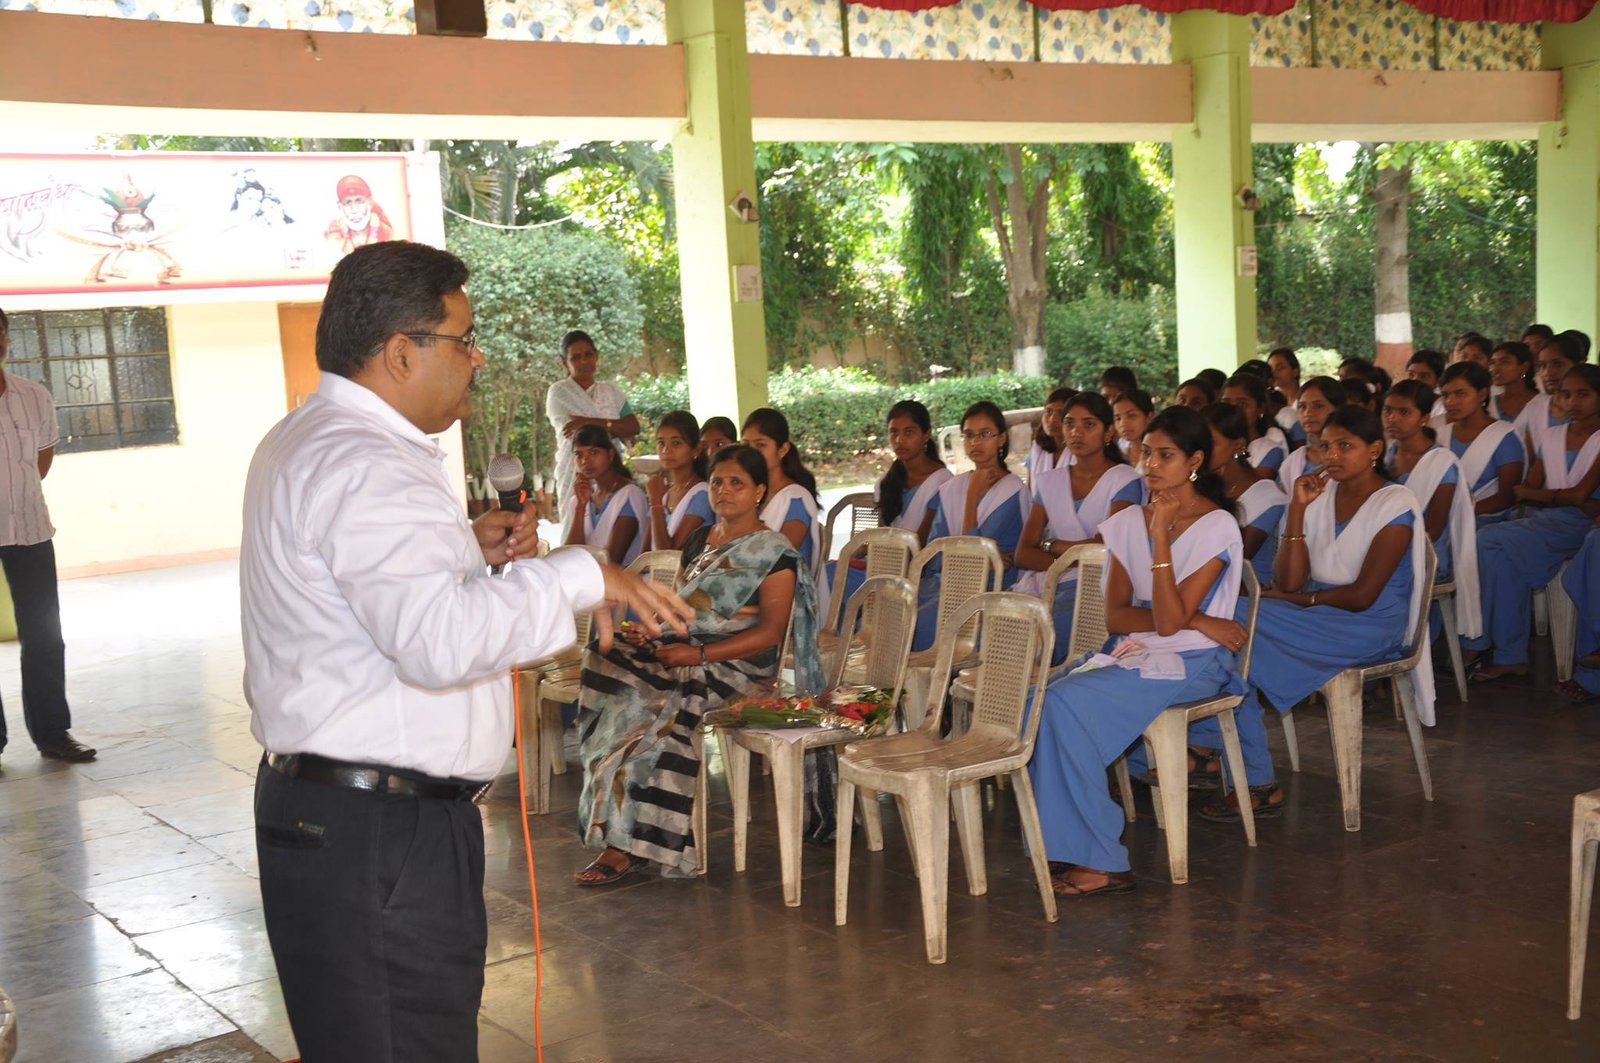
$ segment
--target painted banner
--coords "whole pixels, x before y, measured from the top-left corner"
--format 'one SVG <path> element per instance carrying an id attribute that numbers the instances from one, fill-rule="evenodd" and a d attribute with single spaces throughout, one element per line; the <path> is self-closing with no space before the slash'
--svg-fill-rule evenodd
<path id="1" fill-rule="evenodd" d="M 139 292 L 316 284 L 325 282 L 334 264 L 356 246 L 413 236 L 403 154 L 197 154 L 154 152 L 83 155 L 0 155 L 0 296 L 95 292 Z"/>

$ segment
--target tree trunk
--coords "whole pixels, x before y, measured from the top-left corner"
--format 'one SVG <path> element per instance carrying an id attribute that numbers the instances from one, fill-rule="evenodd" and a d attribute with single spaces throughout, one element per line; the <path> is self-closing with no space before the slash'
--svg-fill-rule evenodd
<path id="1" fill-rule="evenodd" d="M 1404 377 L 1406 363 L 1413 352 L 1409 295 L 1408 211 L 1410 170 L 1409 164 L 1379 168 L 1373 195 L 1376 201 L 1375 238 L 1375 322 L 1376 362 L 1397 379 Z"/>
<path id="2" fill-rule="evenodd" d="M 992 169 L 985 175 L 985 190 L 992 223 L 997 236 L 1007 282 L 1009 315 L 1012 328 L 1013 370 L 1022 374 L 1043 375 L 1045 367 L 1045 341 L 1044 314 L 1047 296 L 1045 265 L 1050 174 L 1031 177 L 1026 173 L 1020 145 L 1003 145 L 1011 180 L 1003 181 L 1004 201 L 1002 205 L 1000 176 Z"/>

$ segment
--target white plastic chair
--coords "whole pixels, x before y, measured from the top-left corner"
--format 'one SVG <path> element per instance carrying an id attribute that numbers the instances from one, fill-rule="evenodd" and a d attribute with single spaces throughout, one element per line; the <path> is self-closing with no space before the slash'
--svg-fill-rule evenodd
<path id="1" fill-rule="evenodd" d="M 1179 783 L 1151 788 L 1159 828 L 1165 830 L 1171 880 L 1175 884 L 1187 883 L 1188 830 L 1187 735 L 1191 723 L 1215 716 L 1219 722 L 1230 774 L 1239 792 L 1239 808 L 1248 846 L 1256 846 L 1254 814 L 1247 786 L 1239 785 L 1246 776 L 1234 711 L 1244 701 L 1242 695 L 1225 695 L 1173 706 L 1163 711 L 1143 732 L 1143 742 L 1157 779 L 1179 779 Z M 1245 644 L 1238 654 L 1239 679 L 1247 683 L 1259 606 L 1260 586 L 1253 567 L 1247 563 L 1242 566 L 1242 585 L 1248 601 Z M 1125 812 L 1131 805 L 1126 756 L 1117 761 L 1117 780 L 1124 796 Z"/>
<path id="2" fill-rule="evenodd" d="M 941 537 L 928 544 L 913 558 L 907 577 L 918 587 L 925 568 L 936 558 L 942 562 L 935 638 L 930 648 L 909 654 L 906 681 L 907 726 L 918 726 L 922 707 L 926 704 L 938 655 L 947 643 L 952 649 L 958 666 L 972 658 L 976 620 L 955 624 L 953 617 L 972 597 L 999 589 L 1003 573 L 1003 563 L 997 543 L 986 537 L 965 535 Z"/>
<path id="3" fill-rule="evenodd" d="M 877 500 L 873 492 L 856 492 L 842 496 L 830 509 L 826 517 L 821 540 L 821 560 L 825 564 L 832 559 L 832 548 L 838 537 L 837 526 L 844 522 L 848 528 L 848 540 L 852 540 L 864 530 L 881 527 L 881 520 L 877 507 Z"/>
<path id="4" fill-rule="evenodd" d="M 808 751 L 861 740 L 849 731 L 815 729 L 789 735 L 741 728 L 716 729 L 733 804 L 735 873 L 745 871 L 750 810 L 749 787 L 751 753 L 760 754 L 771 764 L 777 812 L 780 861 L 785 904 L 794 908 L 801 903 L 802 826 L 804 809 L 804 757 Z M 862 683 L 891 691 L 891 703 L 899 698 L 916 618 L 916 592 L 911 583 L 902 576 L 881 576 L 868 579 L 850 600 L 845 617 L 852 624 L 870 609 L 878 628 L 861 664 Z M 882 842 L 876 795 L 865 790 L 860 794 L 869 835 L 869 847 L 881 849 Z M 829 688 L 839 685 L 845 673 L 846 655 L 838 652 L 831 663 Z"/>
<path id="5" fill-rule="evenodd" d="M 829 613 L 822 621 L 819 632 L 819 650 L 825 659 L 836 653 L 842 638 L 849 650 L 850 662 L 847 682 L 866 683 L 858 677 L 867 646 L 875 636 L 876 627 L 871 600 L 860 618 L 859 627 L 841 628 L 840 622 L 844 606 L 844 589 L 851 562 L 858 557 L 864 558 L 864 574 L 867 579 L 883 576 L 906 578 L 913 559 L 919 549 L 918 539 L 911 531 L 895 528 L 868 528 L 854 535 L 834 563 Z M 840 632 L 848 630 L 848 637 Z"/>
<path id="6" fill-rule="evenodd" d="M 1011 778 L 1024 834 L 1047 919 L 1054 923 L 1057 913 L 1037 809 L 1026 767 L 1036 740 L 1054 638 L 1051 614 L 1037 598 L 1007 592 L 983 593 L 964 603 L 950 619 L 956 628 L 977 627 L 977 653 L 984 666 L 976 685 L 972 725 L 965 735 L 939 740 L 939 716 L 956 658 L 955 639 L 942 641 L 933 671 L 924 724 L 916 733 L 848 745 L 840 751 L 836 863 L 835 922 L 841 926 L 847 922 L 852 814 L 857 788 L 894 794 L 901 803 L 904 826 L 919 879 L 927 960 L 937 965 L 946 961 L 950 819 L 953 809 L 971 895 L 983 895 L 987 891 L 979 781 L 1004 774 Z"/>
<path id="7" fill-rule="evenodd" d="M 1469 700 L 1467 679 L 1457 623 L 1455 605 L 1456 586 L 1453 580 L 1433 584 L 1431 595 L 1432 601 L 1438 603 L 1441 611 L 1442 635 L 1446 641 L 1456 685 L 1461 702 L 1465 703 Z"/>
<path id="8" fill-rule="evenodd" d="M 1320 690 L 1328 709 L 1329 727 L 1346 831 L 1355 832 L 1360 830 L 1360 794 L 1363 727 L 1362 698 L 1364 683 L 1388 678 L 1406 725 L 1426 800 L 1433 801 L 1433 787 L 1414 695 L 1409 679 L 1410 672 L 1419 666 L 1428 647 L 1429 595 L 1421 595 L 1418 615 L 1412 617 L 1411 649 L 1401 659 L 1348 668 L 1325 683 Z M 1291 758 L 1298 771 L 1297 739 L 1292 728 L 1292 708 L 1281 714 Z M 1431 542 L 1426 544 L 1425 575 L 1430 586 L 1438 563 Z"/>
<path id="9" fill-rule="evenodd" d="M 1552 641 L 1556 677 L 1558 681 L 1564 682 L 1572 678 L 1574 671 L 1577 618 L 1576 606 L 1562 583 L 1562 578 L 1571 562 L 1563 562 L 1555 577 L 1545 588 L 1548 606 L 1549 630 Z"/>
<path id="10" fill-rule="evenodd" d="M 1569 989 L 1567 1019 L 1576 1021 L 1580 1015 L 1588 932 L 1596 870 L 1597 852 L 1600 848 L 1600 789 L 1575 796 L 1571 842 L 1572 853 L 1569 928 Z"/>

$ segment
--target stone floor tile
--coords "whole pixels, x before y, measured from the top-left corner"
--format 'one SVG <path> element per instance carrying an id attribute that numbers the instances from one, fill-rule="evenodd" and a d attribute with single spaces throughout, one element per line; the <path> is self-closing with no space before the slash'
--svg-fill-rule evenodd
<path id="1" fill-rule="evenodd" d="M 121 1063 L 235 1032 L 234 1024 L 163 971 L 158 970 L 37 997 L 17 999 L 20 1059 L 52 1063 Z"/>
<path id="2" fill-rule="evenodd" d="M 83 898 L 116 923 L 123 932 L 134 935 L 153 933 L 260 908 L 261 904 L 259 883 L 230 863 L 212 857 L 210 862 L 92 887 L 82 892 Z M 210 857 L 209 851 L 195 844 Z"/>
<path id="3" fill-rule="evenodd" d="M 188 988 L 204 997 L 242 985 L 256 983 L 275 976 L 276 972 L 261 910 L 251 909 L 158 932 L 140 935 L 132 939 L 138 948 L 151 956 Z"/>
<path id="4" fill-rule="evenodd" d="M 275 976 L 264 980 L 205 995 L 205 1000 L 277 1059 L 291 1059 L 299 1055 L 287 1016 L 278 980 Z"/>
<path id="5" fill-rule="evenodd" d="M 45 869 L 79 892 L 96 887 L 206 862 L 214 859 L 214 854 L 188 836 L 158 823 L 139 830 L 41 850 L 38 854 Z"/>

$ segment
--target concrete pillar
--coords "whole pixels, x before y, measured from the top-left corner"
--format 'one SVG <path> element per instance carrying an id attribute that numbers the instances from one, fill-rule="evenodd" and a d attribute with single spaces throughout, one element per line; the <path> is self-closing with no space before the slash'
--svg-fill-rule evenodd
<path id="1" fill-rule="evenodd" d="M 1541 40 L 1541 66 L 1562 71 L 1562 120 L 1540 126 L 1537 157 L 1536 316 L 1557 330 L 1577 328 L 1594 337 L 1600 329 L 1600 13 L 1594 13 L 1575 24 L 1545 23 Z"/>
<path id="2" fill-rule="evenodd" d="M 756 190 L 744 0 L 666 0 L 667 39 L 684 47 L 688 122 L 673 139 L 674 191 L 691 410 L 702 420 L 713 415 L 730 416 L 738 425 L 744 415 L 767 402 L 767 357 L 763 306 L 758 289 L 752 296 L 751 285 L 760 282 L 759 224 L 741 219 L 730 206 L 739 196 L 749 197 L 749 218 L 754 219 Z"/>
<path id="3" fill-rule="evenodd" d="M 1227 370 L 1255 356 L 1257 344 L 1254 213 L 1240 204 L 1240 191 L 1252 185 L 1251 134 L 1250 19 L 1207 11 L 1189 11 L 1173 16 L 1173 62 L 1190 64 L 1192 72 L 1194 122 L 1174 129 L 1172 142 L 1177 323 L 1180 379 L 1209 366 Z"/>

